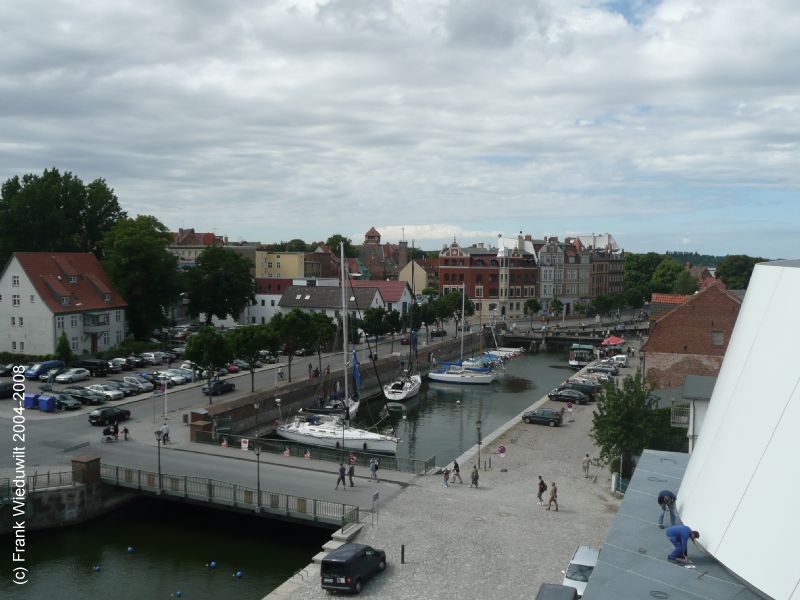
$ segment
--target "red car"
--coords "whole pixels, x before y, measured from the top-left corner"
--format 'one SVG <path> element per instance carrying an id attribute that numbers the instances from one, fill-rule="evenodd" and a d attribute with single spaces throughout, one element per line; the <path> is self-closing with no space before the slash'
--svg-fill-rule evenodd
<path id="1" fill-rule="evenodd" d="M 228 364 L 226 367 L 227 372 L 231 374 L 240 372 L 240 370 L 238 366 L 234 364 Z"/>

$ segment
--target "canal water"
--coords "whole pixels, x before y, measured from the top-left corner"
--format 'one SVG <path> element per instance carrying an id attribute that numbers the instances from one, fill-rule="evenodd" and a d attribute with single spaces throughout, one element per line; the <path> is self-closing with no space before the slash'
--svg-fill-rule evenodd
<path id="1" fill-rule="evenodd" d="M 69 598 L 92 600 L 149 600 L 182 598 L 187 600 L 231 598 L 259 600 L 309 563 L 331 534 L 326 530 L 254 518 L 236 513 L 144 498 L 109 515 L 80 526 L 28 533 L 29 585 L 22 587 L 10 583 L 10 560 L 3 560 L 0 598 L 39 600 Z M 506 376 L 488 386 L 460 386 L 425 382 L 418 398 L 401 411 L 390 411 L 388 421 L 402 441 L 398 448 L 398 456 L 425 459 L 435 455 L 440 466 L 477 443 L 476 421 L 480 420 L 483 435 L 488 434 L 533 403 L 569 375 L 564 354 L 524 355 L 509 362 Z M 366 415 L 378 419 L 383 402 L 372 402 Z M 0 544 L 10 552 L 12 539 L 0 537 Z M 216 560 L 216 569 L 207 566 Z"/>

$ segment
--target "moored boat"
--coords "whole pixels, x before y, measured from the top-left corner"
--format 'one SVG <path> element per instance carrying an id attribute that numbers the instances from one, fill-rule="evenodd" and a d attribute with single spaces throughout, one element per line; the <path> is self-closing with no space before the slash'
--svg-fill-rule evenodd
<path id="1" fill-rule="evenodd" d="M 280 437 L 303 444 L 340 449 L 396 454 L 398 438 L 348 426 L 339 418 L 312 414 L 305 417 L 299 415 L 290 423 L 280 426 L 276 432 Z"/>

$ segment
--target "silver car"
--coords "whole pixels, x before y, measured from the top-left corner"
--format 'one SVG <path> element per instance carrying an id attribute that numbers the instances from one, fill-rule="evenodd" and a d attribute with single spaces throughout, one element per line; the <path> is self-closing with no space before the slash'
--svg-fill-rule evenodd
<path id="1" fill-rule="evenodd" d="M 124 393 L 118 389 L 110 385 L 106 384 L 95 384 L 91 385 L 86 388 L 95 391 L 101 394 L 108 400 L 118 400 L 124 398 Z"/>
<path id="2" fill-rule="evenodd" d="M 87 369 L 81 368 L 72 368 L 60 374 L 55 376 L 55 381 L 59 383 L 72 383 L 89 379 L 90 373 Z"/>
<path id="3" fill-rule="evenodd" d="M 566 570 L 561 572 L 564 576 L 562 584 L 577 589 L 579 599 L 583 595 L 588 581 L 598 560 L 600 550 L 589 546 L 579 546 L 576 550 Z"/>
<path id="4" fill-rule="evenodd" d="M 152 392 L 154 388 L 153 383 L 141 377 L 135 376 L 127 376 L 123 378 L 123 381 L 131 385 L 135 386 L 142 392 Z"/>

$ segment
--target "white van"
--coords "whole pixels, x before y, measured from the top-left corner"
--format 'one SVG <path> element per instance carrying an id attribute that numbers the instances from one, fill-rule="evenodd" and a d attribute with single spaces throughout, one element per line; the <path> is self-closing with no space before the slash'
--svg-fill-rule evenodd
<path id="1" fill-rule="evenodd" d="M 576 550 L 566 570 L 561 572 L 564 576 L 562 585 L 576 588 L 579 599 L 583 594 L 587 584 L 597 563 L 599 555 L 599 549 L 587 546 L 579 546 Z"/>
<path id="2" fill-rule="evenodd" d="M 626 354 L 619 354 L 612 357 L 612 360 L 615 365 L 619 367 L 626 367 L 628 363 L 628 358 Z"/>

